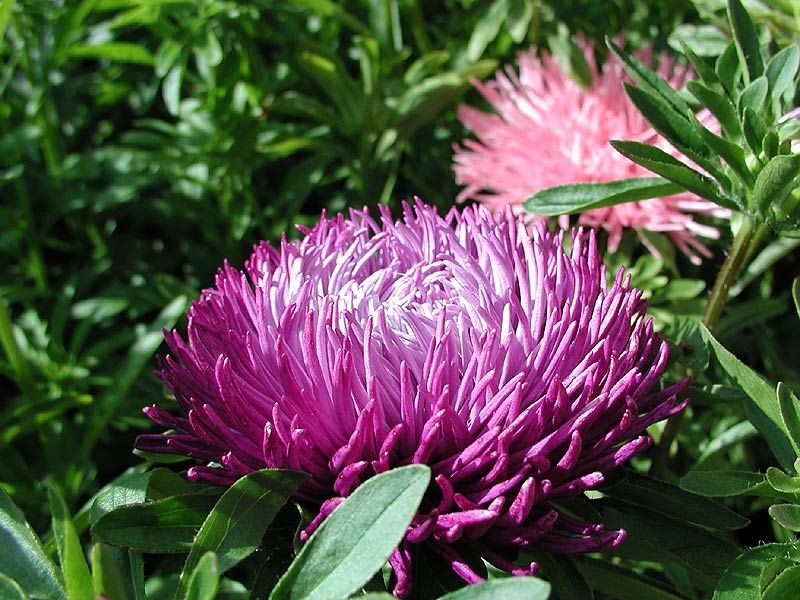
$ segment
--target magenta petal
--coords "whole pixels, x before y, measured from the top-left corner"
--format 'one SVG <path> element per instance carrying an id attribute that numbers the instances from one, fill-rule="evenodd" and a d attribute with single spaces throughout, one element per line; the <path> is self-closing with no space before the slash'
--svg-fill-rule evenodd
<path id="1" fill-rule="evenodd" d="M 508 212 L 500 221 L 483 208 L 452 209 L 445 217 L 419 201 L 403 205 L 403 217 L 395 222 L 384 206 L 377 219 L 358 209 L 320 222 L 297 242 L 282 241 L 277 249 L 261 242 L 241 273 L 226 263 L 211 287 L 190 307 L 187 338 L 173 331 L 165 334 L 171 355 L 161 359 L 159 375 L 175 395 L 182 413 L 175 417 L 155 405 L 144 412 L 169 433 L 141 435 L 136 444 L 145 451 L 183 454 L 202 462 L 188 470 L 187 477 L 227 486 L 246 473 L 261 468 L 297 468 L 311 475 L 295 495 L 319 511 L 300 536 L 305 541 L 354 488 L 377 473 L 412 463 L 429 464 L 434 478 L 402 544 L 389 560 L 396 577 L 395 596 L 409 594 L 414 545 L 427 544 L 469 583 L 481 580 L 458 553 L 466 545 L 511 574 L 532 573 L 534 565 L 519 566 L 504 558 L 529 545 L 556 552 L 586 552 L 620 543 L 624 533 L 567 517 L 549 504 L 599 485 L 606 473 L 650 445 L 644 428 L 681 410 L 686 402 L 677 398 L 687 381 L 659 390 L 656 385 L 667 363 L 667 347 L 645 316 L 646 304 L 621 271 L 609 286 L 592 232 L 573 230 L 570 253 L 563 251 L 564 233 L 550 234 L 542 225 L 531 228 Z"/>

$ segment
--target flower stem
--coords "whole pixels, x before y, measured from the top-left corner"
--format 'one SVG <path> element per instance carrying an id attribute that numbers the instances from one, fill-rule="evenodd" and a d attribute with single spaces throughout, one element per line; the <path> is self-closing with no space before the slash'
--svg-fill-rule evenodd
<path id="1" fill-rule="evenodd" d="M 754 243 L 758 243 L 763 236 L 766 225 L 757 225 L 750 217 L 745 217 L 739 230 L 736 234 L 727 257 L 722 266 L 709 296 L 701 322 L 712 332 L 716 328 L 729 295 L 730 289 L 741 272 L 747 259 L 751 254 Z"/>
<path id="2" fill-rule="evenodd" d="M 754 249 L 760 242 L 766 232 L 766 225 L 756 223 L 752 218 L 745 216 L 739 229 L 735 235 L 727 256 L 721 267 L 709 296 L 701 321 L 712 333 L 718 323 L 729 296 L 729 291 L 740 274 Z M 650 474 L 659 478 L 663 476 L 669 456 L 670 448 L 680 429 L 683 419 L 683 411 L 668 419 L 659 441 L 654 451 Z"/>

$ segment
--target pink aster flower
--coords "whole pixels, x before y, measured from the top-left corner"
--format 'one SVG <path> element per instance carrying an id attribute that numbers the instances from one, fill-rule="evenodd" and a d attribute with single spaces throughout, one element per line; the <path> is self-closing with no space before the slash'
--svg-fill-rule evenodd
<path id="1" fill-rule="evenodd" d="M 465 140 L 463 148 L 455 148 L 454 165 L 457 181 L 465 186 L 457 199 L 477 199 L 495 212 L 502 213 L 506 206 L 512 206 L 517 213 L 522 211 L 521 203 L 534 192 L 554 185 L 654 176 L 651 172 L 625 158 L 608 144 L 609 139 L 633 140 L 658 146 L 677 155 L 675 151 L 655 132 L 627 98 L 622 85 L 625 75 L 619 63 L 611 56 L 602 72 L 598 71 L 591 48 L 587 44 L 585 54 L 593 73 L 593 85 L 586 91 L 564 73 L 556 60 L 545 54 L 540 60 L 532 49 L 519 55 L 519 75 L 511 68 L 498 71 L 493 81 L 473 83 L 497 113 L 487 114 L 468 106 L 462 106 L 458 114 L 464 125 L 473 131 L 478 140 Z M 700 254 L 710 257 L 710 250 L 695 237 L 719 238 L 716 228 L 696 222 L 694 215 L 729 216 L 729 211 L 688 193 L 588 211 L 579 216 L 578 223 L 607 230 L 609 250 L 616 250 L 625 227 L 665 233 L 696 264 Z M 657 72 L 676 88 L 684 87 L 689 71 L 663 56 Z M 649 52 L 640 52 L 638 58 L 651 63 Z M 707 110 L 697 116 L 704 122 L 712 118 Z"/>
<path id="2" fill-rule="evenodd" d="M 266 467 L 300 469 L 312 475 L 296 495 L 319 508 L 319 515 L 303 535 L 308 535 L 353 489 L 378 472 L 413 463 L 430 465 L 434 479 L 404 539 L 389 561 L 396 575 L 395 595 L 409 592 L 412 548 L 426 543 L 469 583 L 480 580 L 459 553 L 467 547 L 513 574 L 531 573 L 536 565 L 520 567 L 509 560 L 526 545 L 568 554 L 618 545 L 625 532 L 578 520 L 559 511 L 553 501 L 578 495 L 603 481 L 604 474 L 651 444 L 644 428 L 684 408 L 677 398 L 687 381 L 659 390 L 656 384 L 667 363 L 667 347 L 645 317 L 646 303 L 620 272 L 609 288 L 592 231 L 573 230 L 568 253 L 563 249 L 564 233 L 551 234 L 539 225 L 529 234 L 524 223 L 509 212 L 499 223 L 485 208 L 452 209 L 445 218 L 419 201 L 413 207 L 404 204 L 403 219 L 395 222 L 384 208 L 376 221 L 364 210 L 322 221 L 299 241 L 257 245 L 243 272 L 226 264 L 189 312 L 187 341 L 174 331 L 165 335 L 172 354 L 163 359 L 160 373 L 186 416 L 174 416 L 154 405 L 144 412 L 171 433 L 138 437 L 139 449 L 192 456 L 206 463 L 189 469 L 188 477 L 226 485 L 249 472 Z"/>

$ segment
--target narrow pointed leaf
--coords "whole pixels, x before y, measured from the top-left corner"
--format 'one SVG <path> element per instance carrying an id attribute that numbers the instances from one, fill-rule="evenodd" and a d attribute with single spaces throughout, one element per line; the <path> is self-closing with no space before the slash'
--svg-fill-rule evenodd
<path id="1" fill-rule="evenodd" d="M 792 155 L 779 155 L 770 160 L 757 176 L 753 191 L 752 201 L 754 208 L 763 214 L 771 207 L 779 208 L 793 190 L 797 187 L 800 180 L 800 154 Z"/>
<path id="2" fill-rule="evenodd" d="M 700 78 L 707 86 L 711 86 L 722 89 L 722 84 L 713 68 L 705 61 L 703 57 L 698 56 L 689 46 L 684 40 L 681 40 L 681 48 L 693 68 Z"/>
<path id="3" fill-rule="evenodd" d="M 727 139 L 719 136 L 704 127 L 702 127 L 701 134 L 706 144 L 723 159 L 747 189 L 751 189 L 755 182 L 755 177 L 748 167 L 742 147 L 731 142 Z M 738 210 L 744 210 L 744 206 L 738 196 L 734 194 L 733 199 Z"/>
<path id="4" fill-rule="evenodd" d="M 53 486 L 47 485 L 50 508 L 52 512 L 52 528 L 65 581 L 67 596 L 70 600 L 79 600 L 94 597 L 94 591 L 93 582 L 78 534 L 76 530 L 65 501 Z"/>
<path id="5" fill-rule="evenodd" d="M 560 600 L 593 600 L 594 596 L 585 578 L 577 566 L 574 559 L 570 556 L 535 550 L 530 550 L 531 554 L 540 567 L 542 573 L 550 581 Z"/>
<path id="6" fill-rule="evenodd" d="M 608 142 L 619 152 L 636 163 L 671 181 L 686 190 L 724 206 L 734 208 L 733 203 L 720 194 L 716 184 L 713 180 L 681 162 L 659 148 L 646 144 L 630 141 L 612 140 Z"/>
<path id="7" fill-rule="evenodd" d="M 358 487 L 322 524 L 312 536 L 270 595 L 270 600 L 296 599 L 315 600 L 337 600 L 357 591 L 380 569 L 402 539 L 408 525 L 416 512 L 430 480 L 430 469 L 423 465 L 409 465 L 375 476 Z"/>
<path id="8" fill-rule="evenodd" d="M 736 112 L 735 108 L 728 98 L 714 91 L 702 84 L 691 79 L 687 84 L 687 88 L 703 105 L 709 109 L 719 122 L 726 137 L 734 140 L 742 138 L 742 130 Z"/>
<path id="9" fill-rule="evenodd" d="M 775 467 L 769 467 L 766 472 L 766 480 L 773 489 L 777 491 L 789 494 L 800 494 L 800 477 L 793 477 L 785 473 L 781 470 Z"/>
<path id="10" fill-rule="evenodd" d="M 675 519 L 629 503 L 611 499 L 603 499 L 592 504 L 600 510 L 603 519 L 608 528 L 624 528 L 628 534 L 628 541 L 619 547 L 619 551 L 633 551 L 639 545 L 642 551 L 652 552 L 651 559 L 674 561 L 708 577 L 718 578 L 729 564 L 740 554 L 740 549 L 729 540 L 682 520 Z"/>
<path id="11" fill-rule="evenodd" d="M 468 43 L 466 52 L 469 62 L 475 62 L 481 57 L 487 47 L 497 36 L 503 23 L 508 10 L 508 0 L 495 0 L 474 27 Z"/>
<path id="12" fill-rule="evenodd" d="M 15 581 L 32 596 L 46 600 L 65 600 L 67 596 L 56 567 L 46 554 L 38 538 L 29 525 L 20 509 L 16 506 L 4 490 L 0 486 L 0 558 L 0 573 Z"/>
<path id="13" fill-rule="evenodd" d="M 795 532 L 800 531 L 800 505 L 792 504 L 775 504 L 769 507 L 769 513 L 772 518 L 788 530 Z"/>
<path id="14" fill-rule="evenodd" d="M 800 47 L 796 44 L 792 44 L 777 53 L 769 60 L 766 71 L 766 77 L 769 83 L 770 95 L 776 108 L 780 107 L 780 99 L 787 93 L 793 93 L 795 88 L 795 78 L 800 67 Z"/>
<path id="15" fill-rule="evenodd" d="M 742 115 L 746 107 L 758 113 L 762 114 L 767 96 L 768 92 L 768 85 L 766 77 L 763 76 L 756 79 L 748 86 L 743 90 L 738 100 L 738 106 L 739 114 Z"/>
<path id="16" fill-rule="evenodd" d="M 634 57 L 626 53 L 612 41 L 607 39 L 608 47 L 635 83 L 648 93 L 660 99 L 670 108 L 672 113 L 683 119 L 690 125 L 694 115 L 688 105 L 672 87 L 652 69 Z"/>
<path id="17" fill-rule="evenodd" d="M 698 153 L 703 151 L 702 138 L 691 122 L 683 115 L 677 111 L 663 99 L 644 89 L 625 83 L 624 85 L 626 93 L 639 111 L 651 125 L 673 145 L 682 150 L 687 149 L 692 152 Z"/>
<path id="18" fill-rule="evenodd" d="M 785 561 L 800 562 L 800 550 L 795 544 L 787 543 L 774 543 L 756 547 L 745 552 L 730 565 L 718 582 L 712 600 L 762 600 L 762 579 L 767 571 L 784 571 Z"/>
<path id="19" fill-rule="evenodd" d="M 114 480 L 103 488 L 96 496 L 91 506 L 90 519 L 91 526 L 103 515 L 120 506 L 144 503 L 148 497 L 157 498 L 190 492 L 190 488 L 185 480 L 166 468 L 157 468 L 143 473 L 126 473 Z M 162 494 L 162 489 L 169 489 L 172 493 Z"/>
<path id="20" fill-rule="evenodd" d="M 710 528 L 721 530 L 737 530 L 747 525 L 749 520 L 706 497 L 689 492 L 677 486 L 637 473 L 632 470 L 625 470 L 625 476 L 621 481 L 606 488 L 604 492 L 607 496 L 642 506 L 674 518 L 687 521 Z"/>
<path id="21" fill-rule="evenodd" d="M 791 470 L 795 458 L 795 454 L 784 427 L 780 413 L 778 401 L 774 389 L 755 372 L 740 361 L 717 341 L 705 327 L 701 327 L 701 334 L 703 338 L 710 346 L 721 366 L 742 388 L 748 396 L 745 406 L 748 417 L 763 435 L 778 460 L 779 464 L 786 470 Z"/>
<path id="22" fill-rule="evenodd" d="M 129 576 L 128 570 L 121 559 L 127 559 L 126 551 L 101 543 L 96 543 L 92 549 L 92 578 L 96 592 L 108 600 L 126 600 L 133 597 L 133 593 L 129 594 L 126 586 Z"/>
<path id="23" fill-rule="evenodd" d="M 682 188 L 664 179 L 657 178 L 634 178 L 608 182 L 579 183 L 556 186 L 539 191 L 524 201 L 523 206 L 530 213 L 548 216 L 577 213 L 596 208 L 669 195 L 681 192 Z"/>
<path id="24" fill-rule="evenodd" d="M 715 71 L 724 87 L 730 98 L 735 101 L 738 96 L 737 83 L 741 75 L 742 69 L 738 57 L 736 46 L 732 41 L 727 49 L 718 57 L 715 67 Z"/>
<path id="25" fill-rule="evenodd" d="M 680 487 L 685 490 L 708 497 L 730 497 L 748 494 L 754 494 L 758 490 L 768 486 L 765 475 L 757 472 L 735 471 L 690 471 L 680 481 Z"/>
<path id="26" fill-rule="evenodd" d="M 759 46 L 758 35 L 752 21 L 739 0 L 728 0 L 728 14 L 740 62 L 747 66 L 748 81 L 752 81 L 761 76 L 764 70 L 764 65 Z"/>
<path id="27" fill-rule="evenodd" d="M 790 388 L 780 381 L 777 386 L 777 394 L 780 412 L 783 421 L 784 427 L 788 434 L 794 448 L 797 456 L 800 457 L 800 402 Z"/>
<path id="28" fill-rule="evenodd" d="M 579 569 L 589 582 L 593 590 L 600 592 L 604 592 L 617 600 L 680 600 L 680 596 L 660 582 L 623 567 L 615 565 L 606 560 L 586 558 L 581 558 L 578 562 Z"/>
<path id="29" fill-rule="evenodd" d="M 107 60 L 115 62 L 149 65 L 154 65 L 154 58 L 151 52 L 141 45 L 127 42 L 108 42 L 100 44 L 75 45 L 68 48 L 64 54 L 65 57 L 73 58 Z"/>
<path id="30" fill-rule="evenodd" d="M 486 581 L 479 584 L 468 586 L 441 596 L 438 600 L 547 600 L 550 596 L 550 584 L 540 579 L 532 577 L 511 577 Z"/>
<path id="31" fill-rule="evenodd" d="M 215 553 L 209 551 L 198 560 L 196 565 L 189 575 L 186 594 L 186 600 L 214 600 L 217 596 L 217 590 L 219 586 L 220 575 L 220 571 Z"/>
<path id="32" fill-rule="evenodd" d="M 766 123 L 759 113 L 753 110 L 749 107 L 744 107 L 743 130 L 745 140 L 752 151 L 756 156 L 760 155 L 763 147 L 763 141 L 768 132 Z"/>
<path id="33" fill-rule="evenodd" d="M 247 474 L 228 488 L 208 515 L 198 533 L 185 563 L 176 597 L 180 598 L 185 584 L 201 558 L 214 551 L 219 572 L 224 573 L 257 549 L 267 528 L 277 513 L 291 495 L 308 477 L 306 473 L 273 469 L 267 469 Z"/>
<path id="34" fill-rule="evenodd" d="M 219 497 L 219 490 L 207 490 L 203 492 L 176 496 L 153 502 L 119 507 L 100 517 L 91 529 L 96 540 L 142 552 L 155 553 L 180 553 L 189 551 L 195 535 L 214 506 Z"/>
<path id="35" fill-rule="evenodd" d="M 768 586 L 764 591 L 761 600 L 786 600 L 793 597 L 800 588 L 800 566 L 792 566 L 781 572 Z"/>

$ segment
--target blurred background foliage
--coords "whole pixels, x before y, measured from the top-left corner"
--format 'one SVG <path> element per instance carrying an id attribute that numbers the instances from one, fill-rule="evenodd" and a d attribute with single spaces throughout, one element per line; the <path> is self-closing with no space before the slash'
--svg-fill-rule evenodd
<path id="1" fill-rule="evenodd" d="M 240 266 L 257 240 L 296 236 L 294 225 L 315 223 L 321 212 L 386 203 L 392 207 L 416 195 L 445 209 L 458 193 L 452 172 L 452 148 L 468 134 L 455 116 L 459 103 L 482 104 L 469 82 L 513 62 L 518 51 L 533 46 L 553 52 L 577 80 L 587 83 L 576 38 L 590 39 L 601 49 L 606 35 L 634 47 L 647 43 L 661 49 L 687 42 L 702 56 L 712 56 L 729 41 L 723 0 L 444 0 L 433 4 L 414 0 L 252 0 L 241 2 L 218 0 L 0 0 L 0 344 L 0 485 L 40 531 L 49 520 L 45 479 L 64 497 L 80 531 L 89 524 L 81 503 L 139 459 L 131 453 L 133 437 L 151 425 L 139 411 L 166 393 L 153 374 L 164 328 L 174 327 L 225 258 Z M 798 344 L 784 345 L 787 334 L 798 340 L 800 327 L 790 289 L 798 268 L 795 246 L 770 246 L 748 267 L 716 332 L 717 339 L 770 380 L 800 387 Z M 667 249 L 660 260 L 648 255 L 631 235 L 607 262 L 610 271 L 625 265 L 651 302 L 652 314 L 673 345 L 673 378 L 708 368 L 712 362 L 695 326 L 730 237 L 726 232 L 715 250 L 718 258 L 696 268 Z M 671 479 L 693 467 L 762 470 L 775 462 L 741 407 L 742 390 L 720 385 L 722 370 L 699 381 L 693 390 L 692 418 L 685 421 Z M 800 18 L 792 0 L 744 3 L 775 47 L 798 41 Z M 710 585 L 677 565 L 668 565 L 664 577 L 689 597 Z M 764 508 L 762 500 L 737 498 L 734 507 L 749 516 Z M 741 542 L 758 543 L 759 520 Z M 790 534 L 776 526 L 776 540 L 785 541 Z M 646 457 L 633 466 L 648 469 Z"/>
<path id="2" fill-rule="evenodd" d="M 46 494 L 39 483 L 46 475 L 72 505 L 135 460 L 130 451 L 134 431 L 148 426 L 139 409 L 164 393 L 152 373 L 161 327 L 171 328 L 224 260 L 241 265 L 255 241 L 295 235 L 293 225 L 314 222 L 321 212 L 398 201 L 415 195 L 446 208 L 457 193 L 451 169 L 452 146 L 465 136 L 454 110 L 471 90 L 470 78 L 484 78 L 530 44 L 550 48 L 568 61 L 574 34 L 598 40 L 624 31 L 632 44 L 655 38 L 662 46 L 675 25 L 697 16 L 689 2 L 638 0 L 547 2 L 450 0 L 433 4 L 411 0 L 333 1 L 113 0 L 3 0 L 0 4 L 0 187 L 0 249 L 3 273 L 0 290 L 0 327 L 4 352 L 0 364 L 5 390 L 0 409 L 0 483 L 38 524 Z"/>

